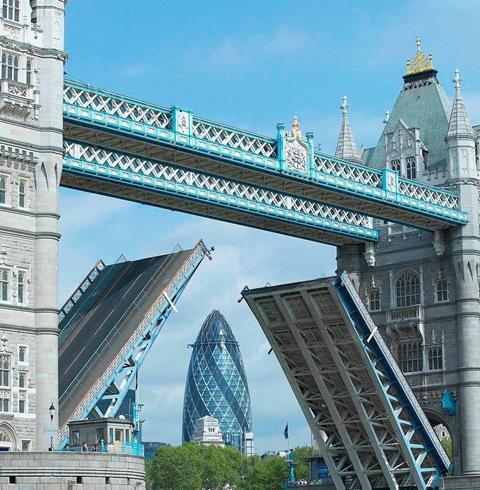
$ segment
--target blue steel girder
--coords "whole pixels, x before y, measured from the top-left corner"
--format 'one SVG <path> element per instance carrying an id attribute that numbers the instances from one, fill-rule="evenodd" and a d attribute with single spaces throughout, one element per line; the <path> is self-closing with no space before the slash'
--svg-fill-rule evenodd
<path id="1" fill-rule="evenodd" d="M 372 228 L 372 219 L 352 211 L 329 206 L 319 202 L 224 178 L 166 163 L 143 158 L 127 153 L 94 146 L 77 141 L 65 140 L 65 151 L 61 185 L 120 197 L 140 202 L 237 223 L 321 242 L 337 245 L 366 241 L 376 241 L 379 233 Z"/>
<path id="2" fill-rule="evenodd" d="M 114 417 L 130 389 L 138 371 L 163 327 L 171 312 L 194 273 L 208 252 L 203 242 L 199 241 L 179 269 L 165 286 L 161 294 L 136 328 L 134 333 L 116 356 L 113 362 L 107 366 L 102 374 L 60 428 L 58 439 L 59 448 L 64 448 L 68 442 L 69 434 L 68 425 L 69 421 L 86 419 L 91 413 L 100 416 Z M 99 409 L 99 403 L 108 399 L 108 408 Z M 101 357 L 101 352 L 94 354 Z"/>
<path id="3" fill-rule="evenodd" d="M 397 172 L 386 169 L 381 171 L 331 157 L 313 149 L 313 134 L 307 133 L 305 137 L 298 131 L 289 133 L 280 123 L 277 128 L 277 139 L 272 139 L 200 118 L 190 112 L 175 107 L 168 109 L 67 80 L 64 93 L 64 113 L 65 133 L 67 138 L 82 140 L 119 149 L 129 148 L 137 154 L 230 178 L 240 175 L 243 181 L 306 197 L 380 218 L 432 230 L 467 223 L 467 215 L 460 210 L 457 194 L 399 177 Z"/>
<path id="4" fill-rule="evenodd" d="M 336 278 L 328 278 L 243 291 L 243 296 L 258 320 L 281 365 L 317 440 L 322 454 L 337 488 L 389 488 L 393 490 L 405 487 L 424 489 L 438 487 L 440 475 L 450 469 L 450 463 L 440 443 L 403 376 L 371 320 L 347 275 Z"/>
<path id="5" fill-rule="evenodd" d="M 438 486 L 441 473 L 451 470 L 451 464 L 442 446 L 406 380 L 376 327 L 373 323 L 346 272 L 328 286 L 337 293 L 334 297 L 343 307 L 344 316 L 349 322 L 355 335 L 354 339 L 361 348 L 364 360 L 370 364 L 377 389 L 382 391 L 384 395 L 381 399 L 387 412 L 392 413 L 396 422 L 393 426 L 410 464 L 415 467 L 415 482 L 418 488 L 424 488 Z M 427 455 L 431 459 L 424 465 Z"/>

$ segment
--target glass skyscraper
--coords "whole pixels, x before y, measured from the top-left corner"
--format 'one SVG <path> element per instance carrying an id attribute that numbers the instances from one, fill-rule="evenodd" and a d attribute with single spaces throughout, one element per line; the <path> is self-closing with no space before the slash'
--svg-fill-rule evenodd
<path id="1" fill-rule="evenodd" d="M 248 451 L 245 447 L 245 435 L 252 432 L 252 420 L 249 391 L 243 364 L 238 344 L 227 321 L 219 311 L 214 310 L 207 317 L 202 326 L 194 344 L 187 377 L 184 399 L 183 420 L 183 442 L 191 441 L 197 419 L 207 415 L 214 417 L 218 420 L 225 444 L 230 445 L 243 452 Z"/>

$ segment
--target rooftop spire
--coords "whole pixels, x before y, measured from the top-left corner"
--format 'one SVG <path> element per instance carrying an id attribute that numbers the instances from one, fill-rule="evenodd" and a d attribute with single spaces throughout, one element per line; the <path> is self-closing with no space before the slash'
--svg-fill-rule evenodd
<path id="1" fill-rule="evenodd" d="M 355 162 L 362 162 L 361 158 L 357 150 L 352 130 L 350 124 L 348 114 L 350 106 L 348 104 L 347 97 L 343 96 L 340 108 L 342 111 L 342 123 L 336 149 L 335 156 L 338 158 Z"/>
<path id="2" fill-rule="evenodd" d="M 461 91 L 461 81 L 459 69 L 456 69 L 453 81 L 455 88 L 455 96 L 452 108 L 446 139 L 457 137 L 463 137 L 475 139 L 475 133 L 471 125 L 469 117 L 466 110 Z"/>

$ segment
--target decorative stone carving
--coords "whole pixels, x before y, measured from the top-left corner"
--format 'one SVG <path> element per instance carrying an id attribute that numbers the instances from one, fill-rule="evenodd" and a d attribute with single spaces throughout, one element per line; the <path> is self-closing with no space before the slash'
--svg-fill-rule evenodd
<path id="1" fill-rule="evenodd" d="M 188 135 L 189 133 L 189 113 L 184 111 L 178 111 L 177 114 L 177 130 L 182 134 Z"/>
<path id="2" fill-rule="evenodd" d="M 308 163 L 309 157 L 309 148 L 303 135 L 300 130 L 297 116 L 295 116 L 290 133 L 285 136 L 285 163 L 286 169 L 308 174 L 309 167 Z"/>
<path id="3" fill-rule="evenodd" d="M 375 266 L 375 261 L 376 263 L 375 256 L 375 248 L 373 243 L 369 242 L 365 243 L 365 250 L 364 254 L 365 260 L 368 266 L 371 267 Z M 372 277 L 372 282 L 373 280 L 373 275 Z"/>
<path id="4" fill-rule="evenodd" d="M 0 442 L 11 442 L 9 434 L 5 430 L 1 429 L 0 430 Z M 8 394 L 8 392 L 5 393 L 1 392 L 0 391 L 0 396 L 4 397 L 3 396 Z"/>
<path id="5" fill-rule="evenodd" d="M 19 39 L 21 35 L 21 28 L 5 24 L 4 25 L 3 27 L 5 35 L 11 38 L 15 39 Z"/>

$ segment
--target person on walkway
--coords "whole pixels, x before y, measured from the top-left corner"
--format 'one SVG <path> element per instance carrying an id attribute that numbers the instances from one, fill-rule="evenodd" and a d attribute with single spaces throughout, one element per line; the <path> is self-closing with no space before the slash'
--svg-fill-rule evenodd
<path id="1" fill-rule="evenodd" d="M 85 441 L 82 445 L 82 452 L 88 452 L 88 446 L 86 442 Z"/>

